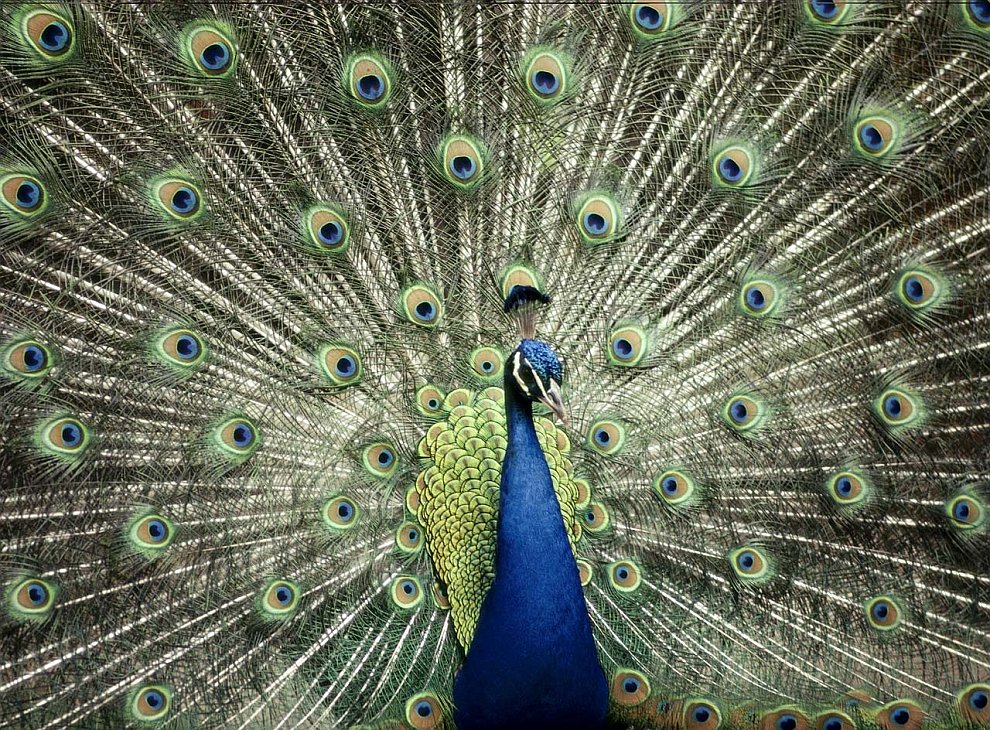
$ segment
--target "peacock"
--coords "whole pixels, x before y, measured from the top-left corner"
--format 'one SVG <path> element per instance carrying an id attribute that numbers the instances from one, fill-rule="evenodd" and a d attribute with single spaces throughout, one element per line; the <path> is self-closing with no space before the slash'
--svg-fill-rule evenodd
<path id="1" fill-rule="evenodd" d="M 0 728 L 480 730 L 487 728 L 717 730 L 948 730 L 990 727 L 990 1 L 838 0 L 632 2 L 281 2 L 91 0 L 0 4 Z"/>

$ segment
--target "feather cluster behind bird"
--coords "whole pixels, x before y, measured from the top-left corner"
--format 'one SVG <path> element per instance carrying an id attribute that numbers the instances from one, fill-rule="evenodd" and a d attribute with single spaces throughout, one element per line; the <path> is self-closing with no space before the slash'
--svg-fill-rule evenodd
<path id="1" fill-rule="evenodd" d="M 104 2 L 0 4 L 0 726 L 14 728 L 436 728 L 529 727 L 781 730 L 916 730 L 990 727 L 990 3 L 980 0 L 583 3 L 364 3 Z"/>

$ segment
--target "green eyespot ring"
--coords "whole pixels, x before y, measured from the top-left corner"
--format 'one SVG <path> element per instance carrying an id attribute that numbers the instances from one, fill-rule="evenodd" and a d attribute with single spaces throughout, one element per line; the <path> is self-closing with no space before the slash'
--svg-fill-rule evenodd
<path id="1" fill-rule="evenodd" d="M 279 619 L 287 618 L 297 609 L 300 599 L 300 591 L 298 586 L 290 580 L 272 580 L 263 590 L 261 594 L 260 605 L 261 610 L 269 617 Z"/>
<path id="2" fill-rule="evenodd" d="M 130 710 L 133 720 L 141 724 L 156 724 L 167 716 L 170 710 L 172 699 L 171 691 L 169 687 L 159 684 L 141 686 L 131 693 Z"/>
<path id="3" fill-rule="evenodd" d="M 15 342 L 6 348 L 3 354 L 3 368 L 15 378 L 32 381 L 41 379 L 50 372 L 53 362 L 52 353 L 45 345 L 35 339 L 24 339 Z"/>
<path id="4" fill-rule="evenodd" d="M 641 673 L 631 669 L 620 668 L 614 673 L 611 684 L 611 696 L 616 703 L 625 707 L 634 707 L 640 705 L 648 699 L 651 693 L 651 689 L 648 679 Z"/>
<path id="5" fill-rule="evenodd" d="M 76 34 L 74 25 L 69 19 L 50 10 L 37 9 L 24 14 L 20 23 L 22 37 L 33 52 L 43 60 L 49 62 L 62 61 L 72 56 L 76 48 Z"/>
<path id="6" fill-rule="evenodd" d="M 234 72 L 237 62 L 237 53 L 234 43 L 224 30 L 215 25 L 203 22 L 195 22 L 185 28 L 182 35 L 185 56 L 192 69 L 201 76 L 212 78 L 221 78 L 228 77 Z"/>
<path id="7" fill-rule="evenodd" d="M 393 603 L 399 608 L 405 610 L 412 610 L 422 603 L 424 596 L 421 584 L 418 579 L 412 576 L 398 576 L 391 582 L 390 589 L 390 593 Z"/>

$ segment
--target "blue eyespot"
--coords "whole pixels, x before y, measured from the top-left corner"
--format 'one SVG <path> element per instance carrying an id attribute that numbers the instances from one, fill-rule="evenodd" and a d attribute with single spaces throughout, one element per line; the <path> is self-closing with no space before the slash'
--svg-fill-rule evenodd
<path id="1" fill-rule="evenodd" d="M 165 524 L 160 520 L 154 519 L 147 522 L 147 532 L 152 542 L 159 543 L 166 539 L 168 535 L 168 530 Z"/>
<path id="2" fill-rule="evenodd" d="M 671 496 L 676 495 L 678 490 L 678 482 L 673 476 L 665 478 L 662 482 L 662 488 L 665 493 Z"/>
<path id="3" fill-rule="evenodd" d="M 191 360 L 196 358 L 200 353 L 200 345 L 195 337 L 188 335 L 182 335 L 175 341 L 175 347 L 176 353 L 182 360 Z"/>
<path id="4" fill-rule="evenodd" d="M 62 425 L 61 432 L 62 445 L 67 448 L 74 448 L 81 444 L 83 437 L 82 429 L 75 423 L 69 422 Z"/>
<path id="5" fill-rule="evenodd" d="M 810 7 L 816 16 L 823 20 L 831 20 L 838 14 L 839 8 L 834 0 L 811 0 Z"/>
<path id="6" fill-rule="evenodd" d="M 758 286 L 752 286 L 746 289 L 745 296 L 747 305 L 752 309 L 758 311 L 762 310 L 766 305 L 766 297 Z"/>
<path id="7" fill-rule="evenodd" d="M 743 176 L 743 172 L 742 168 L 735 160 L 728 156 L 723 156 L 718 163 L 718 170 L 721 177 L 727 182 L 732 183 L 739 182 Z"/>
<path id="8" fill-rule="evenodd" d="M 953 516 L 960 521 L 968 521 L 971 511 L 970 506 L 966 500 L 958 500 L 953 510 Z"/>
<path id="9" fill-rule="evenodd" d="M 354 509 L 352 504 L 345 500 L 341 500 L 337 507 L 337 514 L 342 522 L 348 522 L 354 517 Z"/>
<path id="10" fill-rule="evenodd" d="M 969 13 L 976 22 L 981 25 L 990 25 L 990 0 L 970 0 L 968 4 Z"/>
<path id="11" fill-rule="evenodd" d="M 382 467 L 387 467 L 391 465 L 394 460 L 394 456 L 390 449 L 382 448 L 377 455 L 377 462 Z"/>
<path id="12" fill-rule="evenodd" d="M 357 367 L 355 360 L 351 355 L 345 355 L 339 358 L 338 358 L 335 364 L 335 372 L 339 377 L 346 378 L 353 374 Z"/>
<path id="13" fill-rule="evenodd" d="M 24 179 L 18 186 L 15 194 L 17 206 L 25 210 L 32 210 L 36 208 L 40 205 L 43 196 L 41 188 L 38 184 L 31 180 Z"/>
<path id="14" fill-rule="evenodd" d="M 232 432 L 232 439 L 235 445 L 240 448 L 246 448 L 252 444 L 254 440 L 254 430 L 246 423 L 242 422 L 235 425 Z"/>
<path id="15" fill-rule="evenodd" d="M 46 50 L 50 52 L 55 53 L 62 51 L 68 46 L 71 40 L 71 33 L 64 23 L 57 21 L 52 21 L 46 25 L 38 38 L 39 44 Z"/>
<path id="16" fill-rule="evenodd" d="M 461 180 L 469 180 L 475 175 L 477 168 L 477 164 L 471 157 L 464 155 L 458 155 L 451 158 L 449 165 L 450 169 L 454 176 Z"/>
<path id="17" fill-rule="evenodd" d="M 379 99 L 383 94 L 385 90 L 385 83 L 383 78 L 376 74 L 368 74 L 359 78 L 357 85 L 358 93 L 365 99 L 369 101 L 374 101 Z"/>
<path id="18" fill-rule="evenodd" d="M 873 618 L 879 622 L 886 620 L 889 614 L 889 607 L 885 601 L 880 601 L 875 603 L 872 609 Z"/>
<path id="19" fill-rule="evenodd" d="M 890 718 L 895 725 L 904 726 L 910 722 L 911 718 L 911 714 L 907 707 L 900 706 L 895 708 L 894 708 L 890 714 Z"/>
<path id="20" fill-rule="evenodd" d="M 639 690 L 640 686 L 640 682 L 636 678 L 632 677 L 627 677 L 623 683 L 623 690 L 628 693 L 635 693 Z"/>
<path id="21" fill-rule="evenodd" d="M 620 581 L 624 581 L 628 579 L 629 575 L 629 570 L 624 567 L 619 567 L 616 571 L 615 575 Z M 627 683 L 631 681 L 636 681 L 634 680 L 627 680 Z M 636 691 L 634 690 L 628 690 L 631 691 Z"/>
<path id="22" fill-rule="evenodd" d="M 617 338 L 612 345 L 614 354 L 621 359 L 627 359 L 633 354 L 633 345 L 626 338 Z"/>
<path id="23" fill-rule="evenodd" d="M 924 287 L 919 278 L 915 276 L 911 276 L 904 281 L 903 288 L 904 293 L 907 298 L 916 303 L 921 301 L 924 297 Z"/>
<path id="24" fill-rule="evenodd" d="M 285 606 L 289 605 L 293 598 L 293 594 L 292 589 L 285 585 L 282 585 L 276 588 L 274 595 L 276 600 L 280 605 Z"/>
<path id="25" fill-rule="evenodd" d="M 839 494 L 846 497 L 850 495 L 853 489 L 851 478 L 843 476 L 836 481 L 836 489 Z"/>
<path id="26" fill-rule="evenodd" d="M 23 349 L 22 356 L 25 372 L 32 373 L 42 370 L 47 364 L 47 355 L 44 349 L 36 345 L 28 345 Z"/>
<path id="27" fill-rule="evenodd" d="M 560 82 L 558 77 L 554 74 L 545 70 L 538 70 L 533 72 L 531 78 L 531 82 L 535 91 L 542 96 L 550 96 L 557 92 L 560 87 Z"/>
<path id="28" fill-rule="evenodd" d="M 900 398 L 896 395 L 889 395 L 884 400 L 883 406 L 885 414 L 892 419 L 898 419 L 901 415 L 903 407 Z"/>
<path id="29" fill-rule="evenodd" d="M 696 723 L 703 724 L 707 722 L 711 716 L 710 710 L 706 707 L 702 706 L 697 706 L 692 713 L 692 718 Z"/>
<path id="30" fill-rule="evenodd" d="M 230 62 L 232 55 L 230 50 L 225 43 L 218 42 L 214 42 L 205 47 L 200 54 L 200 61 L 204 68 L 210 71 L 220 71 L 227 67 Z"/>
<path id="31" fill-rule="evenodd" d="M 729 410 L 730 416 L 736 423 L 746 423 L 748 412 L 747 406 L 742 402 L 737 400 L 731 404 Z"/>
<path id="32" fill-rule="evenodd" d="M 607 232 L 608 224 L 604 216 L 598 213 L 590 212 L 585 214 L 583 221 L 583 225 L 588 234 L 594 236 L 602 236 Z"/>
<path id="33" fill-rule="evenodd" d="M 165 699 L 162 693 L 156 690 L 146 690 L 142 698 L 145 704 L 146 703 L 148 707 L 155 711 L 161 709 L 165 703 Z"/>
<path id="34" fill-rule="evenodd" d="M 417 591 L 417 586 L 410 580 L 405 580 L 400 583 L 399 589 L 405 594 L 410 596 L 415 594 Z"/>
<path id="35" fill-rule="evenodd" d="M 635 21 L 643 30 L 650 31 L 654 31 L 658 29 L 663 25 L 664 17 L 660 11 L 655 8 L 648 5 L 641 5 L 635 11 Z"/>
<path id="36" fill-rule="evenodd" d="M 745 570 L 749 570 L 753 568 L 756 562 L 756 559 L 753 553 L 749 551 L 746 551 L 739 555 L 738 560 L 739 566 Z"/>
<path id="37" fill-rule="evenodd" d="M 431 703 L 425 700 L 417 703 L 414 707 L 414 711 L 420 718 L 429 718 L 433 713 L 433 708 Z"/>
<path id="38" fill-rule="evenodd" d="M 174 192 L 170 200 L 170 205 L 173 211 L 180 215 L 187 215 L 195 211 L 198 206 L 198 196 L 191 188 L 184 186 L 180 186 Z"/>
<path id="39" fill-rule="evenodd" d="M 821 726 L 821 730 L 843 730 L 843 722 L 841 718 L 832 717 L 825 719 Z"/>
<path id="40" fill-rule="evenodd" d="M 988 705 L 990 705 L 990 696 L 985 690 L 976 690 L 971 693 L 969 697 L 969 704 L 972 709 L 980 713 L 987 709 Z"/>
<path id="41" fill-rule="evenodd" d="M 600 428 L 594 432 L 594 439 L 596 443 L 603 448 L 608 446 L 611 442 L 612 438 L 606 429 Z"/>
<path id="42" fill-rule="evenodd" d="M 339 244 L 344 235 L 344 230 L 342 225 L 334 221 L 323 224 L 318 230 L 318 237 L 321 244 L 328 246 L 335 246 Z"/>
<path id="43" fill-rule="evenodd" d="M 27 595 L 32 606 L 39 606 L 44 604 L 48 598 L 48 592 L 44 585 L 36 582 L 28 583 L 27 590 Z"/>
<path id="44" fill-rule="evenodd" d="M 776 730 L 796 730 L 797 726 L 797 719 L 794 715 L 786 714 L 777 719 L 776 726 Z"/>
<path id="45" fill-rule="evenodd" d="M 426 301 L 421 301 L 415 306 L 414 313 L 417 319 L 426 322 L 432 321 L 435 317 L 436 313 L 436 309 L 432 302 Z"/>
<path id="46" fill-rule="evenodd" d="M 428 406 L 430 410 L 435 410 L 439 409 L 440 405 L 439 401 L 435 398 L 431 398 L 428 402 Z"/>
<path id="47" fill-rule="evenodd" d="M 861 126 L 859 134 L 861 142 L 866 149 L 876 152 L 882 150 L 885 145 L 884 137 L 880 130 L 873 124 L 865 124 Z"/>

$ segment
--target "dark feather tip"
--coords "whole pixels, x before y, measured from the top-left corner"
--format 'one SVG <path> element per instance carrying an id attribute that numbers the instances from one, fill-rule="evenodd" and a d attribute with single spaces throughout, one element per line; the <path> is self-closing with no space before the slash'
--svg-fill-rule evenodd
<path id="1" fill-rule="evenodd" d="M 504 302 L 504 312 L 509 313 L 516 311 L 529 304 L 546 304 L 550 302 L 550 296 L 542 293 L 537 288 L 530 286 L 517 285 L 513 286 Z"/>

